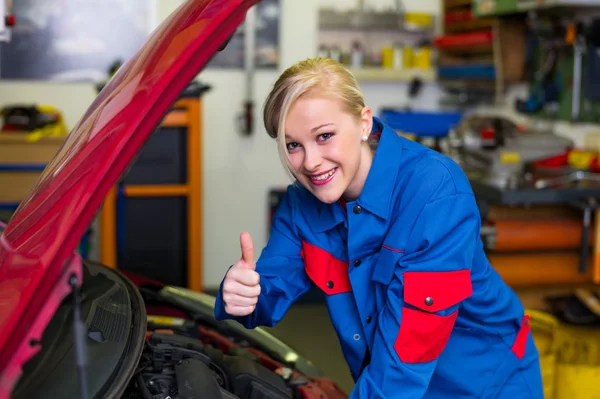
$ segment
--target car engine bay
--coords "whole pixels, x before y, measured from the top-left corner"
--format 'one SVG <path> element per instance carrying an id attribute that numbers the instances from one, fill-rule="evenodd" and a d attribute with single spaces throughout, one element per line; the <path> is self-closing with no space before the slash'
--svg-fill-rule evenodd
<path id="1" fill-rule="evenodd" d="M 130 399 L 179 398 L 194 398 L 285 399 L 294 399 L 294 387 L 305 384 L 306 380 L 301 379 L 292 380 L 292 370 L 282 367 L 272 370 L 262 365 L 260 358 L 242 346 L 229 345 L 228 351 L 221 350 L 223 340 L 217 333 L 202 328 L 198 331 L 194 331 L 194 322 L 186 320 L 162 317 L 169 320 L 170 325 L 178 324 L 184 329 L 168 329 L 156 324 L 149 331 L 144 351 L 135 377 L 131 382 L 125 397 Z"/>
<path id="2" fill-rule="evenodd" d="M 193 315 L 185 314 L 182 309 L 160 306 L 153 312 L 157 292 L 142 289 L 148 308 L 148 323 L 145 347 L 137 370 L 126 391 L 124 397 L 128 399 L 190 399 L 194 398 L 237 399 L 339 399 L 348 397 L 327 378 L 305 376 L 283 361 L 276 360 L 240 336 L 236 336 L 230 331 L 220 331 L 212 325 L 193 320 Z"/>

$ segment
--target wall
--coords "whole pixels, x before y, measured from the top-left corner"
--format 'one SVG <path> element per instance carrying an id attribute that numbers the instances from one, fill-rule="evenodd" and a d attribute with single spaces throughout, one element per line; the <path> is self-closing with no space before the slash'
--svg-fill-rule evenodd
<path id="1" fill-rule="evenodd" d="M 236 130 L 236 118 L 242 108 L 244 77 L 241 71 L 224 71 L 206 70 L 198 77 L 214 87 L 204 98 L 203 126 L 204 172 L 204 247 L 205 284 L 209 289 L 217 286 L 228 266 L 240 257 L 238 238 L 240 232 L 246 230 L 253 235 L 257 255 L 267 239 L 267 193 L 270 188 L 286 186 L 288 180 L 279 163 L 274 141 L 266 135 L 260 123 L 260 113 L 262 102 L 280 71 L 263 71 L 258 73 L 255 82 L 257 131 L 250 137 L 242 137 Z M 281 39 L 281 69 L 301 59 L 316 55 L 318 5 L 335 7 L 339 9 L 358 4 L 357 0 L 282 0 Z M 62 84 L 44 82 L 0 81 L 0 106 L 8 103 L 25 102 L 52 103 L 63 110 L 68 125 L 72 127 L 92 102 L 97 92 L 91 84 Z M 403 106 L 407 101 L 407 88 L 405 84 L 362 83 L 367 102 L 376 110 L 385 105 Z M 425 86 L 421 95 L 413 104 L 418 108 L 435 110 L 440 93 L 436 85 L 430 84 Z M 402 0 L 406 10 L 439 13 L 440 0 Z M 180 4 L 181 0 L 158 0 L 157 22 L 165 18 Z M 368 4 L 379 8 L 394 5 L 395 0 L 367 0 Z M 573 128 L 567 125 L 561 127 L 561 132 L 572 134 Z M 495 109 L 491 111 L 511 114 L 509 108 Z M 236 92 L 224 88 L 230 85 L 240 89 Z M 581 133 L 590 127 L 576 130 Z"/>

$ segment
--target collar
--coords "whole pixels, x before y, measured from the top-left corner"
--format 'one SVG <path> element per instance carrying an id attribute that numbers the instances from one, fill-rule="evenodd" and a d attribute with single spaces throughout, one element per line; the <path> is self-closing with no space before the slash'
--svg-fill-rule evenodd
<path id="1" fill-rule="evenodd" d="M 358 199 L 347 203 L 342 200 L 330 205 L 321 203 L 318 218 L 313 226 L 316 232 L 323 232 L 331 229 L 342 223 L 347 224 L 346 207 L 350 209 L 355 205 L 359 205 L 364 209 L 383 219 L 388 219 L 390 211 L 390 204 L 398 172 L 398 165 L 402 147 L 400 138 L 395 131 L 386 125 L 378 118 L 374 116 L 371 136 L 378 137 L 377 149 L 374 154 L 372 164 L 363 189 Z"/>
<path id="2" fill-rule="evenodd" d="M 374 116 L 372 135 L 380 133 L 379 141 L 373 159 L 371 167 L 362 191 L 359 197 L 355 202 L 363 208 L 381 218 L 386 219 L 390 216 L 390 207 L 399 169 L 398 167 L 400 160 L 403 145 L 401 139 L 393 129 L 386 125 L 378 118 Z M 347 206 L 353 206 L 349 202 Z"/>

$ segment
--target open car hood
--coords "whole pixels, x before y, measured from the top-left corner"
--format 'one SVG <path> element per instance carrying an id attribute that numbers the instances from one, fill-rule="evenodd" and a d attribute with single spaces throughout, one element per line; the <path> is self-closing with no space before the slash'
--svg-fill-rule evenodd
<path id="1" fill-rule="evenodd" d="M 38 343 L 46 326 L 64 297 L 71 292 L 70 279 L 76 277 L 78 286 L 81 281 L 81 260 L 74 253 L 77 244 L 110 189 L 122 174 L 181 93 L 244 20 L 247 10 L 260 0 L 187 0 L 155 30 L 141 49 L 123 65 L 95 100 L 67 138 L 64 144 L 16 211 L 0 237 L 0 398 L 8 397 L 24 363 L 40 349 Z"/>

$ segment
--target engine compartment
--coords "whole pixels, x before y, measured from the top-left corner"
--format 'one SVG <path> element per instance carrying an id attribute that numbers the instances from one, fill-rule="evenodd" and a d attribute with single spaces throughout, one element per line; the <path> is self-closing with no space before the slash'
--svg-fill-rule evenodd
<path id="1" fill-rule="evenodd" d="M 242 334 L 224 326 L 204 313 L 200 313 L 171 296 L 165 294 L 164 289 L 137 283 L 146 305 L 147 317 L 147 328 L 144 349 L 137 369 L 126 390 L 124 397 L 128 399 L 190 399 L 204 398 L 227 399 L 347 399 L 347 395 L 331 380 L 325 377 L 305 375 L 298 371 L 294 364 L 279 358 L 255 342 L 250 341 Z"/>
<path id="2" fill-rule="evenodd" d="M 308 399 L 317 398 L 321 399 L 341 397 L 334 391 L 328 393 L 314 381 L 279 363 L 246 342 L 237 340 L 233 337 L 227 337 L 212 329 L 198 324 L 192 320 L 175 317 L 150 315 L 148 319 L 148 328 L 145 346 L 138 368 L 127 389 L 124 397 L 128 399 L 190 399 L 194 398 L 237 399 Z"/>
<path id="3" fill-rule="evenodd" d="M 282 376 L 264 367 L 256 356 L 238 346 L 231 346 L 227 352 L 220 350 L 217 343 L 211 344 L 210 335 L 201 335 L 200 331 L 194 334 L 193 322 L 177 319 L 170 319 L 171 323 L 187 326 L 186 332 L 167 330 L 160 326 L 149 330 L 144 350 L 136 376 L 130 385 L 127 398 L 194 398 L 205 397 L 209 398 L 270 399 L 294 399 L 291 386 L 287 384 Z"/>

